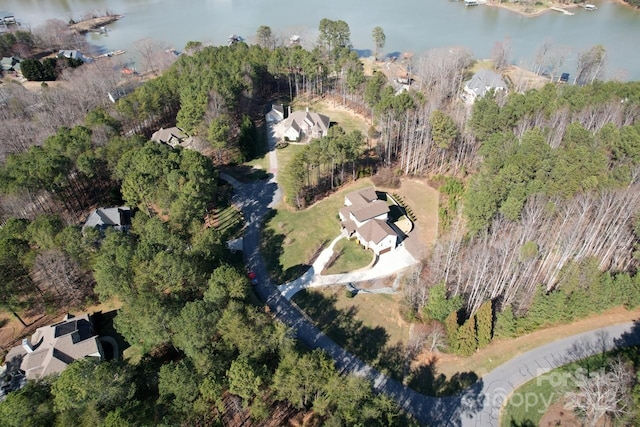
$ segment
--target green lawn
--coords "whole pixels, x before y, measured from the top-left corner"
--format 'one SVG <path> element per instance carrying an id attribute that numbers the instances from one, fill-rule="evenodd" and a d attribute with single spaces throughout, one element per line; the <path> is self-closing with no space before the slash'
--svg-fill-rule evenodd
<path id="1" fill-rule="evenodd" d="M 403 344 L 407 342 L 409 327 L 398 315 L 400 296 L 396 295 L 370 294 L 360 293 L 352 298 L 346 296 L 345 286 L 333 286 L 322 289 L 310 289 L 297 293 L 292 299 L 298 304 L 320 329 L 342 347 L 386 373 L 398 378 L 402 369 Z"/>
<path id="2" fill-rule="evenodd" d="M 309 266 L 314 256 L 340 234 L 340 224 L 338 216 L 338 209 L 343 206 L 345 193 L 372 185 L 369 179 L 361 179 L 325 199 L 302 211 L 295 211 L 283 203 L 271 218 L 267 220 L 262 243 L 263 253 L 272 277 L 280 283 L 295 279 Z"/>
<path id="3" fill-rule="evenodd" d="M 356 239 L 342 239 L 334 246 L 334 257 L 336 257 L 333 263 L 321 273 L 324 274 L 336 274 L 345 273 L 365 267 L 373 260 L 373 252 L 365 249 L 360 245 Z"/>
<path id="4" fill-rule="evenodd" d="M 339 106 L 334 106 L 332 101 L 316 100 L 312 103 L 301 101 L 295 102 L 291 105 L 293 110 L 301 110 L 307 107 L 312 111 L 324 114 L 329 117 L 331 122 L 341 126 L 347 133 L 353 130 L 360 130 L 366 137 L 370 124 L 359 116 L 350 112 Z"/>

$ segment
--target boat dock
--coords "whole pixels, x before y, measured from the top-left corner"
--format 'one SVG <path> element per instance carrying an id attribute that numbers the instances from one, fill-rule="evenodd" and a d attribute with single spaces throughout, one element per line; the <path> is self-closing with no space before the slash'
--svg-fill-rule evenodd
<path id="1" fill-rule="evenodd" d="M 560 12 L 566 15 L 572 16 L 576 14 L 565 9 L 558 7 L 551 7 L 550 9 L 554 11 Z"/>

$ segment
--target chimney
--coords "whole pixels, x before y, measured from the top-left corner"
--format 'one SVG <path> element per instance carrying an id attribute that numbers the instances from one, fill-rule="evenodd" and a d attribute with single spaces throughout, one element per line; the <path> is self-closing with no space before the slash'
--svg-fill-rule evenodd
<path id="1" fill-rule="evenodd" d="M 289 104 L 288 109 L 288 116 L 292 115 L 291 114 L 291 107 Z"/>
<path id="2" fill-rule="evenodd" d="M 34 349 L 28 338 L 24 338 L 22 341 L 22 346 L 26 351 L 28 353 L 33 353 Z"/>
<path id="3" fill-rule="evenodd" d="M 307 114 L 309 112 L 309 108 L 307 105 L 306 110 Z"/>

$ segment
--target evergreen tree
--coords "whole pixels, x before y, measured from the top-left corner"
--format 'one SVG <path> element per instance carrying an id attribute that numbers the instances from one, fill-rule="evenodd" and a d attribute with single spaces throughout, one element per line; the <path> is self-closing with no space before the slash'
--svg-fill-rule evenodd
<path id="1" fill-rule="evenodd" d="M 458 330 L 458 349 L 457 353 L 463 356 L 469 356 L 474 353 L 478 346 L 478 342 L 476 332 L 476 320 L 475 316 L 471 316 Z"/>
<path id="2" fill-rule="evenodd" d="M 484 348 L 489 344 L 492 338 L 493 322 L 493 318 L 492 301 L 490 300 L 482 304 L 482 305 L 475 314 L 476 321 L 477 339 L 478 348 Z"/>

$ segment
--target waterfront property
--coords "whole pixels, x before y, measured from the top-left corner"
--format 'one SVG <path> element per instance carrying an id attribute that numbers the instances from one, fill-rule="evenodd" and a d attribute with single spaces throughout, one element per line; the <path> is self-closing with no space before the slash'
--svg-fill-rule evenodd
<path id="1" fill-rule="evenodd" d="M 473 102 L 478 98 L 482 97 L 491 90 L 498 91 L 507 91 L 507 85 L 501 76 L 501 75 L 493 71 L 486 69 L 481 69 L 468 81 L 465 83 L 463 96 L 468 102 Z"/>

